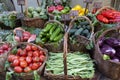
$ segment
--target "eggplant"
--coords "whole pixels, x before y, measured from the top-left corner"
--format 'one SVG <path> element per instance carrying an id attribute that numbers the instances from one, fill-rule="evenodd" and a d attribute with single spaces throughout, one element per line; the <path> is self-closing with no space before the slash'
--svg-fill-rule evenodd
<path id="1" fill-rule="evenodd" d="M 117 39 L 112 37 L 107 39 L 106 38 L 105 42 L 112 47 L 119 47 L 120 45 L 120 41 Z"/>
<path id="2" fill-rule="evenodd" d="M 118 47 L 116 48 L 116 52 L 115 56 L 118 57 L 119 57 L 120 60 L 120 48 Z"/>
<path id="3" fill-rule="evenodd" d="M 105 44 L 100 48 L 102 49 L 100 49 L 102 53 L 110 56 L 110 57 L 114 57 L 115 53 L 116 55 L 116 50 L 110 46 L 106 44 Z"/>
<path id="4" fill-rule="evenodd" d="M 117 62 L 119 62 L 120 60 L 117 58 L 113 58 L 112 61 Z"/>

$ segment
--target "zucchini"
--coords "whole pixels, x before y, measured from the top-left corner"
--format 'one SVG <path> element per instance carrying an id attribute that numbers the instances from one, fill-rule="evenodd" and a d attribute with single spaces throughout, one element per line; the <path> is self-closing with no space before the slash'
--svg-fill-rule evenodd
<path id="1" fill-rule="evenodd" d="M 80 35 L 83 30 L 83 28 L 78 29 L 75 33 L 75 35 Z"/>
<path id="2" fill-rule="evenodd" d="M 42 30 L 45 32 L 47 32 L 52 28 L 53 24 L 52 23 L 48 23 L 50 24 L 47 24 L 45 28 Z"/>
<path id="3" fill-rule="evenodd" d="M 86 29 L 80 34 L 83 34 L 86 38 L 88 34 L 90 34 L 88 30 Z"/>
<path id="4" fill-rule="evenodd" d="M 49 32 L 50 35 L 52 35 L 52 34 L 56 28 L 55 24 L 54 27 L 53 25 Z"/>
<path id="5" fill-rule="evenodd" d="M 83 21 L 85 22 L 80 22 L 80 25 L 89 25 L 89 22 L 87 21 Z"/>
<path id="6" fill-rule="evenodd" d="M 54 38 L 54 41 L 57 42 L 63 38 L 63 34 L 59 34 L 58 36 Z"/>
<path id="7" fill-rule="evenodd" d="M 51 41 L 53 41 L 55 37 L 56 37 L 60 34 L 61 30 L 61 28 L 59 26 L 53 33 L 50 38 Z"/>

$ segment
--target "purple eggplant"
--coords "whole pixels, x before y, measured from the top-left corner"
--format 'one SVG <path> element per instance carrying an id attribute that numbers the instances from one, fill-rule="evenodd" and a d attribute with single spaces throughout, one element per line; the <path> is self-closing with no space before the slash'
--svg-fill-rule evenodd
<path id="1" fill-rule="evenodd" d="M 117 58 L 113 58 L 112 61 L 117 62 L 119 62 L 120 60 Z"/>
<path id="2" fill-rule="evenodd" d="M 116 48 L 116 54 L 115 54 L 117 58 L 118 56 L 120 60 L 120 48 Z"/>
<path id="3" fill-rule="evenodd" d="M 108 38 L 105 40 L 105 44 L 106 43 L 112 47 L 119 47 L 120 45 L 120 41 L 118 39 L 111 37 L 112 38 Z"/>
<path id="4" fill-rule="evenodd" d="M 116 54 L 116 50 L 110 46 L 106 44 L 105 44 L 100 48 L 102 49 L 100 49 L 102 53 L 110 56 L 111 57 L 112 57 Z"/>

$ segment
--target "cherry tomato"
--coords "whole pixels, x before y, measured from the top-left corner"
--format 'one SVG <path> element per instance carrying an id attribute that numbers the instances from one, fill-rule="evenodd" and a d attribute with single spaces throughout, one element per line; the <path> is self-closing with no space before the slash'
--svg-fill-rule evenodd
<path id="1" fill-rule="evenodd" d="M 20 62 L 19 59 L 15 59 L 12 64 L 12 66 L 15 66 L 13 67 L 18 66 L 19 66 Z"/>
<path id="2" fill-rule="evenodd" d="M 40 57 L 33 57 L 33 62 L 39 62 L 40 61 Z"/>
<path id="3" fill-rule="evenodd" d="M 38 48 L 36 46 L 32 46 L 32 50 L 36 51 Z"/>
<path id="4" fill-rule="evenodd" d="M 19 61 L 24 61 L 25 59 L 25 57 L 21 57 L 20 56 Z"/>
<path id="5" fill-rule="evenodd" d="M 20 54 L 20 56 L 24 56 L 24 58 L 27 54 L 26 50 L 24 49 Z"/>
<path id="6" fill-rule="evenodd" d="M 9 62 L 13 62 L 15 55 L 12 55 L 12 54 L 8 56 L 8 60 Z"/>
<path id="7" fill-rule="evenodd" d="M 32 61 L 32 58 L 30 57 L 26 57 L 26 61 L 29 65 Z"/>
<path id="8" fill-rule="evenodd" d="M 40 55 L 38 50 L 33 52 L 33 57 L 39 57 L 39 55 Z"/>
<path id="9" fill-rule="evenodd" d="M 43 56 L 42 54 L 40 57 L 40 62 L 44 62 L 45 58 L 44 54 Z"/>
<path id="10" fill-rule="evenodd" d="M 27 45 L 25 49 L 28 51 L 30 51 L 32 49 L 30 45 Z"/>
<path id="11" fill-rule="evenodd" d="M 14 70 L 16 73 L 20 73 L 24 70 L 19 66 L 16 66 L 15 68 L 14 66 Z"/>
<path id="12" fill-rule="evenodd" d="M 29 51 L 27 54 L 27 56 L 32 57 L 33 53 L 33 51 Z"/>
<path id="13" fill-rule="evenodd" d="M 24 72 L 26 73 L 31 71 L 33 70 L 29 67 L 25 67 L 27 68 L 24 68 Z"/>
<path id="14" fill-rule="evenodd" d="M 17 51 L 17 55 L 21 55 L 19 54 L 22 53 L 22 49 L 19 48 Z"/>
<path id="15" fill-rule="evenodd" d="M 36 63 L 33 63 L 32 66 L 32 70 L 37 70 L 39 67 L 40 66 Z"/>
<path id="16" fill-rule="evenodd" d="M 21 61 L 20 64 L 21 67 L 24 68 L 28 66 L 26 65 L 28 65 L 26 61 Z"/>

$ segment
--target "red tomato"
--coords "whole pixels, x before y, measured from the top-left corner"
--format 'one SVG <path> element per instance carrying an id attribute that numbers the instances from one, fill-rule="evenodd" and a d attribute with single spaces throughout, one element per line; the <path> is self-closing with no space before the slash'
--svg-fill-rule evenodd
<path id="1" fill-rule="evenodd" d="M 39 55 L 40 55 L 38 50 L 33 52 L 33 57 L 39 57 Z"/>
<path id="2" fill-rule="evenodd" d="M 20 56 L 24 56 L 24 58 L 27 54 L 26 50 L 24 49 L 20 54 Z"/>
<path id="3" fill-rule="evenodd" d="M 39 62 L 40 61 L 40 57 L 33 57 L 33 62 Z"/>
<path id="4" fill-rule="evenodd" d="M 31 50 L 31 46 L 29 45 L 27 45 L 25 49 L 28 51 L 30 51 Z"/>
<path id="5" fill-rule="evenodd" d="M 36 51 L 38 48 L 36 46 L 32 46 L 32 50 Z"/>
<path id="6" fill-rule="evenodd" d="M 15 56 L 14 55 L 13 60 L 18 59 L 19 59 L 19 56 Z"/>
<path id="7" fill-rule="evenodd" d="M 20 56 L 19 61 L 24 61 L 25 59 L 25 57 L 21 57 Z"/>
<path id="8" fill-rule="evenodd" d="M 0 49 L 0 53 L 4 53 L 4 50 Z"/>
<path id="9" fill-rule="evenodd" d="M 24 72 L 26 73 L 31 71 L 33 70 L 29 67 L 25 67 L 27 68 L 24 68 Z"/>
<path id="10" fill-rule="evenodd" d="M 21 55 L 19 54 L 22 53 L 22 49 L 19 48 L 17 51 L 17 55 Z"/>
<path id="11" fill-rule="evenodd" d="M 44 62 L 45 58 L 44 54 L 43 56 L 42 54 L 40 57 L 40 62 Z"/>
<path id="12" fill-rule="evenodd" d="M 8 50 L 9 46 L 6 44 L 2 45 L 2 46 L 4 50 Z"/>
<path id="13" fill-rule="evenodd" d="M 20 62 L 19 59 L 15 59 L 12 64 L 12 66 L 15 66 L 13 67 L 18 66 L 19 66 Z"/>
<path id="14" fill-rule="evenodd" d="M 40 62 L 37 63 L 39 67 L 43 64 Z"/>
<path id="15" fill-rule="evenodd" d="M 39 51 L 40 55 L 44 55 L 44 52 L 41 50 Z"/>
<path id="16" fill-rule="evenodd" d="M 26 61 L 29 65 L 32 61 L 32 58 L 30 57 L 26 57 Z"/>
<path id="17" fill-rule="evenodd" d="M 32 70 L 37 70 L 39 67 L 40 66 L 36 63 L 33 63 L 32 66 Z"/>
<path id="18" fill-rule="evenodd" d="M 28 65 L 26 61 L 21 61 L 20 64 L 21 67 L 24 68 L 28 66 L 26 65 Z"/>
<path id="19" fill-rule="evenodd" d="M 9 62 L 13 62 L 15 55 L 12 55 L 12 54 L 8 56 L 8 60 Z"/>
<path id="20" fill-rule="evenodd" d="M 17 73 L 21 73 L 23 71 L 21 67 L 20 66 L 16 66 L 15 68 L 14 66 L 14 71 Z"/>
<path id="21" fill-rule="evenodd" d="M 29 51 L 27 54 L 27 56 L 32 57 L 33 55 L 33 51 Z"/>

